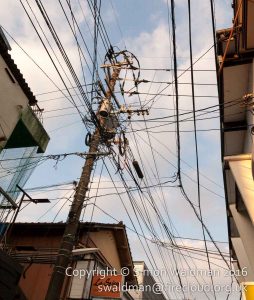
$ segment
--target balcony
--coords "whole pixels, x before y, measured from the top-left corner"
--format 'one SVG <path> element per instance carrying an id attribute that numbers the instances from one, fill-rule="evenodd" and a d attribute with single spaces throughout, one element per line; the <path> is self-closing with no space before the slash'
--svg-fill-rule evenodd
<path id="1" fill-rule="evenodd" d="M 6 144 L 4 148 L 6 149 L 15 148 L 31 147 L 38 146 L 38 153 L 44 153 L 48 144 L 50 138 L 49 137 L 42 124 L 36 114 L 41 114 L 41 110 L 36 109 L 34 112 L 31 107 L 27 106 L 26 108 L 22 109 L 19 119 L 16 126 Z"/>

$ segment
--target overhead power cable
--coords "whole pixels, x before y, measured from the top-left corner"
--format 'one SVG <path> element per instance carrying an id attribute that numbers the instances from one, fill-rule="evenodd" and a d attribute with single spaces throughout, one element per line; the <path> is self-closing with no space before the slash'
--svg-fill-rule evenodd
<path id="1" fill-rule="evenodd" d="M 154 151 L 163 159 L 167 162 L 174 168 L 177 170 L 177 166 L 176 166 L 167 158 L 159 152 L 154 148 Z M 203 185 L 200 184 L 201 187 L 213 194 L 219 197 L 220 198 L 224 199 L 224 197 L 222 195 L 218 194 L 212 190 Z M 197 184 L 196 180 L 195 180 L 190 176 L 184 172 L 182 170 L 181 172 L 182 174 L 190 180 L 196 184 Z M 149 143 L 139 134 L 137 134 L 138 136 L 145 144 L 149 146 Z"/>
<path id="2" fill-rule="evenodd" d="M 66 83 L 65 82 L 63 77 L 58 68 L 49 51 L 41 36 L 34 23 L 25 6 L 22 1 L 23 0 L 20 0 L 20 2 L 22 6 L 32 25 L 37 34 L 37 35 L 41 42 L 46 52 L 52 63 L 62 82 L 67 90 L 68 93 L 70 98 L 66 97 L 64 93 L 62 92 L 67 99 L 75 106 L 76 106 L 75 102 L 72 96 L 69 91 Z M 79 111 L 81 110 L 77 109 L 82 120 L 83 120 L 83 114 Z M 60 62 L 55 54 L 55 53 L 50 44 L 49 44 L 58 62 Z M 26 1 L 34 16 L 34 13 L 30 5 L 27 0 Z M 45 36 L 44 32 L 40 25 L 39 25 L 44 35 Z M 38 25 L 39 23 L 36 17 Z M 46 40 L 49 42 L 46 36 Z M 61 67 L 62 67 L 60 63 L 59 63 Z M 65 71 L 64 72 L 66 75 Z"/>
<path id="3" fill-rule="evenodd" d="M 133 232 L 143 238 L 152 243 L 155 243 L 155 241 L 149 237 L 142 234 L 143 233 L 138 233 L 130 227 L 128 226 L 125 227 L 132 232 Z M 96 204 L 95 203 L 95 207 L 106 215 L 108 216 L 118 223 L 119 223 L 119 220 L 117 219 L 111 214 L 107 212 L 99 206 Z M 166 248 L 168 250 L 170 249 L 162 242 L 163 243 L 158 243 L 158 246 L 161 247 Z M 215 266 L 225 270 L 229 270 L 219 265 L 217 265 Z M 201 258 L 193 257 L 198 260 Z M 201 241 L 203 240 L 199 240 L 197 241 Z M 203 260 L 201 261 L 205 261 L 207 260 Z M 228 253 L 225 254 L 228 255 Z M 186 250 L 188 250 L 187 248 Z M 181 249 L 181 246 L 180 247 Z M 214 263 L 213 264 L 214 266 Z"/>
<path id="4" fill-rule="evenodd" d="M 74 87 L 69 87 L 66 89 L 59 89 L 51 91 L 41 92 L 34 95 L 36 96 L 40 96 L 49 94 L 54 93 L 61 91 L 64 91 L 74 89 L 78 89 L 78 87 L 76 86 L 72 86 Z M 92 86 L 92 83 L 87 83 L 89 84 L 83 84 L 81 85 L 86 87 L 88 86 Z M 42 102 L 45 100 L 40 100 L 40 102 Z"/>
<path id="5" fill-rule="evenodd" d="M 208 266 L 210 273 L 211 282 L 213 287 L 214 287 L 214 282 L 211 267 L 210 259 L 208 251 L 204 226 L 203 219 L 201 203 L 200 181 L 199 167 L 199 163 L 198 142 L 197 138 L 196 113 L 195 93 L 194 88 L 194 76 L 193 63 L 192 42 L 192 29 L 191 22 L 192 24 L 191 11 L 191 4 L 190 0 L 188 0 L 188 13 L 189 41 L 190 60 L 191 72 L 192 94 L 193 116 L 194 131 L 195 147 L 196 165 L 197 181 L 198 203 L 200 219 L 201 223 L 204 242 L 206 255 Z M 213 292 L 215 300 L 216 300 L 216 294 L 214 289 L 213 288 Z M 181 188 L 183 188 L 182 185 Z"/>
<path id="6" fill-rule="evenodd" d="M 159 71 L 174 72 L 174 69 L 168 68 L 142 68 L 141 66 L 140 70 L 145 71 Z M 213 69 L 195 69 L 194 72 L 214 72 L 217 70 Z M 187 69 L 179 69 L 178 67 L 177 71 L 184 72 L 190 72 L 189 68 Z"/>
<path id="7" fill-rule="evenodd" d="M 193 64 L 194 65 L 199 61 L 212 49 L 213 49 L 214 45 L 213 45 L 209 48 L 197 58 Z M 190 65 L 189 67 L 183 70 L 181 74 L 180 73 L 177 78 L 178 80 L 181 76 L 182 77 L 185 73 L 190 71 Z M 153 103 L 154 103 L 157 96 L 155 96 L 149 100 L 145 105 L 146 107 L 152 100 L 152 104 L 149 106 L 151 107 Z M 166 87 L 162 89 L 158 94 L 159 94 L 166 90 L 168 88 Z M 175 79 L 174 79 L 171 84 L 175 83 Z M 177 73 L 177 68 L 176 70 L 174 66 L 174 68 L 176 73 Z M 168 12 L 169 14 L 169 10 L 168 8 Z M 177 79 L 177 84 L 178 82 L 178 81 Z M 170 0 L 166 0 L 168 1 Z"/>
<path id="8" fill-rule="evenodd" d="M 55 154 L 51 154 L 45 155 L 41 157 L 28 157 L 31 159 L 51 159 L 57 160 L 55 159 L 61 159 L 70 156 L 78 156 L 84 158 L 82 157 L 86 156 L 90 154 L 86 152 L 71 152 L 69 153 Z M 19 157 L 17 158 L 9 158 L 1 159 L 0 162 L 10 161 L 14 161 L 18 160 L 27 159 L 27 157 Z M 105 155 L 105 156 L 109 155 L 109 152 L 104 152 L 106 153 L 101 152 L 103 153 L 96 153 L 96 155 Z"/>
<path id="9" fill-rule="evenodd" d="M 76 73 L 64 48 L 59 38 L 57 33 L 54 28 L 42 2 L 40 0 L 36 0 L 36 3 L 39 9 L 48 28 L 52 35 L 53 39 L 54 39 L 59 50 L 71 74 L 76 84 L 89 112 L 92 119 L 96 127 L 100 128 L 100 126 L 99 122 L 87 97 L 80 82 Z M 59 75 L 62 80 L 62 77 L 60 73 Z M 56 68 L 55 64 L 54 65 Z"/>
<path id="10" fill-rule="evenodd" d="M 126 78 L 119 78 L 119 80 L 128 81 L 133 81 L 138 84 L 145 83 L 150 83 L 163 84 L 172 85 L 173 83 L 169 81 L 157 81 L 153 79 L 151 80 L 145 79 L 141 79 L 134 81 L 134 79 Z M 197 86 L 217 86 L 217 84 L 215 83 L 196 83 L 195 81 L 194 85 Z M 192 83 L 190 82 L 178 82 L 179 85 L 192 85 Z"/>
<path id="11" fill-rule="evenodd" d="M 181 158 L 180 139 L 180 135 L 179 114 L 179 102 L 178 81 L 177 59 L 176 44 L 176 35 L 175 14 L 175 4 L 174 0 L 171 0 L 171 19 L 172 35 L 173 51 L 173 55 L 174 75 L 174 83 L 175 91 L 176 111 L 176 133 L 177 139 L 176 137 L 177 155 L 178 155 L 177 162 L 177 175 L 180 183 L 181 185 L 181 169 L 180 171 L 181 165 L 180 160 Z M 169 0 L 167 0 L 167 3 L 168 15 L 170 11 L 169 6 Z"/>
<path id="12" fill-rule="evenodd" d="M 137 229 L 129 211 L 123 199 L 119 193 L 119 197 L 124 208 L 131 223 L 133 227 L 133 229 L 137 235 L 143 249 L 151 266 L 155 269 L 158 267 L 150 247 L 146 239 L 145 238 L 146 247 L 145 247 L 140 235 L 138 233 Z M 107 166 L 104 161 L 104 163 L 105 167 L 111 179 L 113 184 L 114 184 L 114 181 L 112 176 Z M 138 218 L 137 219 L 137 220 L 143 236 L 145 236 L 145 235 L 140 222 Z M 163 284 L 163 280 L 160 275 L 159 278 L 162 282 Z M 115 188 L 118 193 L 118 190 L 115 186 Z"/>

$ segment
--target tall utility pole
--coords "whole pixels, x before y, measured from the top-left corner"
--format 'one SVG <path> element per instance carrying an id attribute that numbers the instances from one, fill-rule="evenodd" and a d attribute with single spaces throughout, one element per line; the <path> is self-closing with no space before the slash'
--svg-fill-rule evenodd
<path id="1" fill-rule="evenodd" d="M 66 269 L 69 265 L 72 254 L 72 251 L 76 241 L 80 217 L 89 183 L 94 164 L 97 157 L 98 148 L 102 137 L 100 133 L 104 131 L 105 125 L 105 115 L 109 114 L 111 106 L 111 97 L 112 97 L 116 81 L 119 76 L 121 67 L 118 67 L 113 69 L 112 75 L 108 82 L 108 90 L 106 91 L 105 98 L 101 103 L 98 110 L 97 115 L 100 121 L 101 130 L 97 128 L 93 134 L 91 139 L 89 151 L 87 156 L 77 188 L 72 205 L 70 209 L 64 233 L 56 262 L 46 296 L 45 300 L 59 300 L 64 282 Z M 102 111 L 102 106 L 106 109 Z"/>

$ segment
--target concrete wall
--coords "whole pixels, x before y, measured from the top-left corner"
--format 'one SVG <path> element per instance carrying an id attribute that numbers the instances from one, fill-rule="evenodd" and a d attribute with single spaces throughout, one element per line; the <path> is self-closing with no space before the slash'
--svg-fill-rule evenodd
<path id="1" fill-rule="evenodd" d="M 144 270 L 144 262 L 134 262 L 134 266 L 137 278 L 138 285 L 143 285 L 144 283 L 144 278 L 143 274 Z M 130 293 L 134 300 L 142 300 L 143 295 L 142 291 L 136 290 L 131 290 Z"/>
<path id="2" fill-rule="evenodd" d="M 248 160 L 241 160 L 229 163 L 230 169 L 226 171 L 226 183 L 228 195 L 229 212 L 233 219 L 238 232 L 239 232 L 239 237 L 233 237 L 233 232 L 231 227 L 231 241 L 241 269 L 247 267 L 247 276 L 238 278 L 240 282 L 243 281 L 254 281 L 254 227 L 253 223 L 254 209 L 253 200 L 254 183 L 251 170 L 251 159 Z M 237 155 L 254 153 L 253 148 L 254 143 L 253 141 L 254 137 L 251 133 L 251 129 L 254 123 L 253 111 L 254 105 L 249 105 L 246 109 L 246 113 L 245 118 L 248 126 L 243 136 L 243 141 L 231 139 L 231 145 L 235 144 L 243 147 L 242 152 Z M 247 85 L 247 89 L 241 91 L 242 95 L 249 93 L 253 93 L 254 87 L 254 65 L 252 62 L 248 70 L 248 74 L 245 75 Z M 235 184 L 236 184 L 240 193 L 246 209 L 242 208 L 242 210 L 238 209 L 236 204 L 239 200 L 239 196 L 235 192 Z"/>
<path id="3" fill-rule="evenodd" d="M 147 267 L 143 261 L 139 261 L 141 262 L 134 262 L 135 272 L 136 272 L 138 284 L 148 288 L 144 291 L 137 291 L 133 290 L 129 291 L 130 295 L 132 296 L 134 300 L 166 300 L 163 294 L 156 294 L 149 290 L 149 287 L 152 288 L 156 282 L 152 275 L 148 273 L 150 272 L 149 271 Z"/>
<path id="4" fill-rule="evenodd" d="M 241 213 L 237 212 L 236 208 L 234 204 L 230 204 L 230 210 L 234 219 L 236 225 L 243 245 L 245 252 L 246 253 L 241 253 L 239 250 L 239 253 L 236 252 L 241 268 L 246 267 L 248 281 L 253 281 L 254 279 L 254 254 L 253 256 L 254 250 L 254 229 L 253 225 L 248 216 L 247 212 L 243 212 Z M 244 265 L 243 261 L 248 263 Z"/>
<path id="5" fill-rule="evenodd" d="M 245 135 L 244 148 L 244 153 L 250 153 L 252 152 L 253 142 L 253 137 L 251 133 L 251 126 L 249 126 L 247 131 Z M 253 93 L 254 81 L 254 75 L 253 77 L 254 69 L 254 65 L 252 62 L 252 64 L 249 71 L 248 82 L 248 88 L 250 93 Z M 252 107 L 249 107 L 249 109 L 246 113 L 246 115 L 247 123 L 251 125 L 252 124 L 254 124 L 253 121 L 254 120 L 253 115 Z"/>
<path id="6" fill-rule="evenodd" d="M 120 259 L 118 253 L 118 251 L 114 235 L 112 231 L 108 230 L 106 230 L 101 231 L 88 233 L 90 237 L 103 254 L 104 256 L 111 265 L 119 272 L 120 272 L 121 266 Z"/>
<path id="7" fill-rule="evenodd" d="M 9 138 L 17 123 L 22 109 L 28 106 L 28 100 L 26 96 L 23 91 L 14 77 L 11 73 L 1 55 L 0 56 L 0 108 L 1 106 L 0 115 L 0 151 L 4 146 L 6 142 L 4 139 Z M 9 76 L 6 70 L 6 67 L 9 71 Z"/>

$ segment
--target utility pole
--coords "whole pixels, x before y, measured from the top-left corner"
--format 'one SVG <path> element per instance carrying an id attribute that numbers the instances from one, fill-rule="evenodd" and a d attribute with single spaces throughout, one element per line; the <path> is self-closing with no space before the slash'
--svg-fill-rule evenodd
<path id="1" fill-rule="evenodd" d="M 105 127 L 106 117 L 110 112 L 111 106 L 112 108 L 111 101 L 116 81 L 118 78 L 120 73 L 121 67 L 115 67 L 111 77 L 108 81 L 108 89 L 105 94 L 105 99 L 101 103 L 97 112 L 97 116 L 100 120 L 101 130 L 97 127 L 91 138 L 90 147 L 82 172 L 69 213 L 63 237 L 53 272 L 45 300 L 59 300 L 64 282 L 66 268 L 68 267 L 77 236 L 79 221 L 88 187 L 90 181 L 90 177 L 93 169 L 94 163 L 97 157 L 98 148 L 102 137 L 100 132 L 103 132 Z"/>

